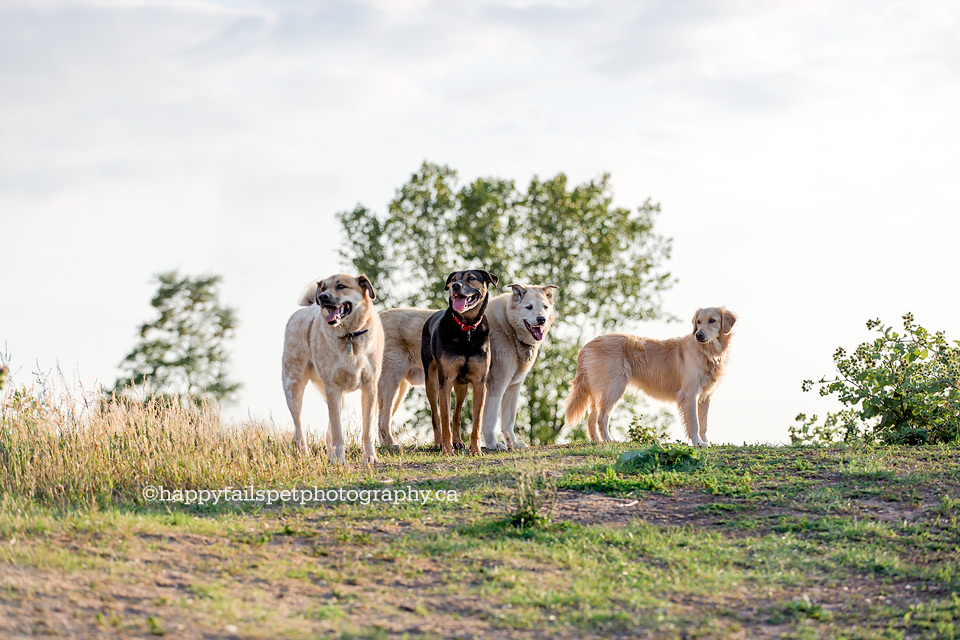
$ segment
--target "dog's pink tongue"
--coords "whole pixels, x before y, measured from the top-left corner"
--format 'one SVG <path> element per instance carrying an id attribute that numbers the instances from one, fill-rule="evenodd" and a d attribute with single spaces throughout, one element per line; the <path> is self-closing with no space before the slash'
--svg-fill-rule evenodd
<path id="1" fill-rule="evenodd" d="M 338 307 L 333 307 L 330 311 L 325 317 L 326 322 L 330 323 L 336 319 L 339 309 Z"/>
<path id="2" fill-rule="evenodd" d="M 454 310 L 460 313 L 465 309 L 467 302 L 467 297 L 453 297 L 452 303 Z"/>

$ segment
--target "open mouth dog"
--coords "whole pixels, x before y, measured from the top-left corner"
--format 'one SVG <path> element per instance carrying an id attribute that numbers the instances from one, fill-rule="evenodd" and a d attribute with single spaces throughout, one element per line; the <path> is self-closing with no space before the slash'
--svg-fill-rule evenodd
<path id="1" fill-rule="evenodd" d="M 322 305 L 322 309 L 324 314 L 324 318 L 328 325 L 337 325 L 347 316 L 352 312 L 353 308 L 352 304 L 348 301 L 340 305 L 335 306 L 327 304 Z"/>
<path id="2" fill-rule="evenodd" d="M 478 304 L 481 297 L 479 293 L 473 293 L 465 295 L 457 292 L 452 292 L 451 301 L 453 308 L 457 313 L 461 313 L 472 308 Z"/>
<path id="3" fill-rule="evenodd" d="M 531 325 L 527 320 L 523 320 L 525 327 L 538 342 L 543 340 L 544 335 L 543 331 L 543 327 L 538 325 Z"/>

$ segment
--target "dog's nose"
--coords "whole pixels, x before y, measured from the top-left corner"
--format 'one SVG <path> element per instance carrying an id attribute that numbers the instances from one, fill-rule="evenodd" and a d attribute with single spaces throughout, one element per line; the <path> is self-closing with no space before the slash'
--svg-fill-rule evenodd
<path id="1" fill-rule="evenodd" d="M 331 303 L 331 297 L 329 293 L 322 293 L 317 296 L 317 301 L 321 304 Z"/>
<path id="2" fill-rule="evenodd" d="M 703 341 L 705 339 L 705 335 L 702 331 L 698 331 L 695 335 L 695 336 L 699 341 Z"/>
<path id="3" fill-rule="evenodd" d="M 541 326 L 545 323 L 546 319 L 543 315 L 538 315 L 536 319 L 537 323 Z"/>
<path id="4" fill-rule="evenodd" d="M 459 292 L 463 287 L 463 285 L 461 282 L 457 281 L 452 284 L 452 289 Z"/>

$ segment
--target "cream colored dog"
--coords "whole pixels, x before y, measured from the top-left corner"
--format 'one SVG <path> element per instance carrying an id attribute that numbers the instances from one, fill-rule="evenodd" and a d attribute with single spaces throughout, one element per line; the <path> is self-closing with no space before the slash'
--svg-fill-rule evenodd
<path id="1" fill-rule="evenodd" d="M 367 465 L 376 461 L 373 425 L 384 344 L 384 335 L 379 316 L 371 302 L 377 297 L 370 281 L 365 275 L 338 274 L 308 284 L 301 295 L 299 305 L 307 307 L 292 314 L 286 326 L 282 364 L 283 385 L 287 403 L 295 425 L 294 444 L 299 451 L 307 452 L 307 444 L 300 420 L 303 393 L 308 381 L 312 381 L 322 393 L 329 409 L 329 426 L 326 439 L 327 453 L 332 462 L 345 463 L 345 448 L 341 420 L 343 394 L 361 389 L 363 462 Z"/>
<path id="2" fill-rule="evenodd" d="M 490 328 L 491 364 L 487 379 L 487 395 L 482 418 L 482 430 L 485 447 L 489 450 L 499 450 L 523 448 L 529 446 L 515 437 L 515 426 L 519 397 L 523 381 L 535 362 L 540 348 L 555 318 L 554 308 L 557 285 L 542 286 L 511 284 L 512 293 L 503 294 L 493 298 L 488 306 L 487 315 Z M 496 430 L 498 416 L 505 444 L 497 441 Z"/>
<path id="3" fill-rule="evenodd" d="M 733 327 L 737 319 L 733 313 L 722 307 L 699 309 L 694 316 L 692 333 L 678 338 L 660 340 L 625 334 L 606 334 L 588 342 L 579 353 L 576 374 L 571 391 L 566 400 L 566 421 L 568 425 L 578 424 L 589 407 L 588 432 L 592 441 L 611 441 L 608 425 L 610 413 L 623 396 L 628 385 L 638 388 L 657 400 L 674 402 L 678 405 L 686 427 L 688 437 L 694 445 L 706 445 L 707 415 L 711 395 L 722 377 Z"/>
<path id="4" fill-rule="evenodd" d="M 490 299 L 486 312 L 490 329 L 491 364 L 487 379 L 487 393 L 482 419 L 484 445 L 489 451 L 528 446 L 515 438 L 514 429 L 521 383 L 533 365 L 554 318 L 554 300 L 556 285 L 537 286 L 513 284 L 510 292 Z M 423 323 L 435 312 L 427 309 L 398 308 L 384 311 L 381 315 L 385 336 L 385 344 L 378 396 L 380 404 L 379 427 L 381 442 L 390 445 L 396 444 L 391 429 L 391 419 L 411 386 L 425 384 L 420 355 Z M 496 431 L 498 415 L 506 444 L 497 442 Z"/>

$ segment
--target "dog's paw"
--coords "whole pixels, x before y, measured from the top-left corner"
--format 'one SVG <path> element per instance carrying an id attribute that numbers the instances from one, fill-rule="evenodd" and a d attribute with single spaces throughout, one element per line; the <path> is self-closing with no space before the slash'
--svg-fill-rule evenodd
<path id="1" fill-rule="evenodd" d="M 482 456 L 483 454 L 479 446 L 471 446 L 469 451 L 470 455 L 477 456 Z"/>
<path id="2" fill-rule="evenodd" d="M 462 442 L 455 442 L 453 445 L 454 450 L 458 451 L 459 452 L 465 451 L 467 449 L 466 445 Z"/>
<path id="3" fill-rule="evenodd" d="M 454 448 L 452 447 L 447 447 L 445 446 L 441 448 L 441 451 L 443 455 L 453 455 L 454 453 Z"/>
<path id="4" fill-rule="evenodd" d="M 508 446 L 506 444 L 498 442 L 494 442 L 493 444 L 485 444 L 485 448 L 489 451 L 493 452 L 496 451 L 504 451 L 508 450 Z"/>
<path id="5" fill-rule="evenodd" d="M 706 441 L 701 440 L 697 440 L 692 442 L 692 446 L 697 447 L 706 447 L 710 446 L 710 443 Z"/>
<path id="6" fill-rule="evenodd" d="M 330 454 L 330 462 L 334 464 L 346 465 L 345 448 L 343 445 L 332 447 Z"/>
<path id="7" fill-rule="evenodd" d="M 293 442 L 295 451 L 300 454 L 308 454 L 308 448 L 306 439 L 301 433 L 300 437 L 295 436 Z"/>
<path id="8" fill-rule="evenodd" d="M 518 450 L 527 448 L 530 446 L 526 443 L 518 440 L 514 440 L 514 441 L 510 443 L 510 450 Z"/>
<path id="9" fill-rule="evenodd" d="M 374 465 L 377 461 L 377 456 L 375 451 L 370 453 L 365 453 L 362 460 L 364 465 Z"/>

